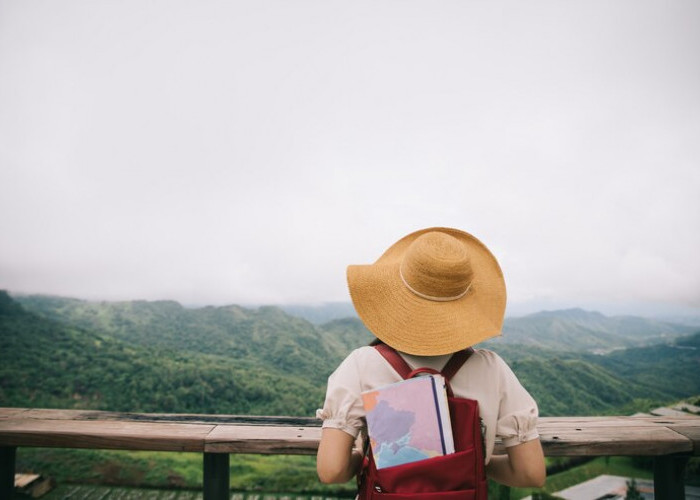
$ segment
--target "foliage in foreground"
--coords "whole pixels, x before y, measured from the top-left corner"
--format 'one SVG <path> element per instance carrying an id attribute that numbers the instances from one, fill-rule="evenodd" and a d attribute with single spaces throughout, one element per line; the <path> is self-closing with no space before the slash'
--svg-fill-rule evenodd
<path id="1" fill-rule="evenodd" d="M 17 469 L 25 471 L 39 471 L 43 474 L 54 478 L 60 483 L 100 484 L 138 487 L 188 489 L 202 489 L 202 455 L 198 453 L 136 452 L 109 450 L 91 450 L 36 448 L 19 448 L 17 454 Z M 230 455 L 230 485 L 233 490 L 242 491 L 326 493 L 342 496 L 353 496 L 355 491 L 355 482 L 351 481 L 344 485 L 324 485 L 317 480 L 315 457 L 309 456 L 274 455 Z"/>
<path id="2" fill-rule="evenodd" d="M 18 453 L 18 468 L 37 467 L 46 475 L 56 478 L 59 484 L 78 482 L 86 484 L 109 484 L 123 486 L 200 490 L 202 485 L 202 455 L 194 453 L 132 452 L 106 450 L 79 450 L 19 448 Z M 316 478 L 314 457 L 296 456 L 231 455 L 231 489 L 237 491 L 292 492 L 350 497 L 354 495 L 356 485 L 351 481 L 344 485 L 322 485 Z M 515 500 L 533 494 L 551 494 L 601 474 L 607 474 L 646 479 L 652 478 L 651 469 L 643 462 L 630 457 L 601 457 L 584 464 L 548 477 L 546 486 L 542 490 L 511 488 L 509 498 Z M 497 484 L 490 482 L 490 498 L 499 498 L 506 493 Z"/>

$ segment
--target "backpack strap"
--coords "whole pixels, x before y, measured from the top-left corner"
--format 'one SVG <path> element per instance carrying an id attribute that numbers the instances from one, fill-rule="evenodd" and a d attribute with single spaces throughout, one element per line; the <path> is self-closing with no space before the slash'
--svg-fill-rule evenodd
<path id="1" fill-rule="evenodd" d="M 403 379 L 410 378 L 413 371 L 404 359 L 391 347 L 383 343 L 379 343 L 372 345 L 399 374 Z M 445 365 L 440 373 L 449 381 L 469 358 L 475 351 L 470 347 L 464 350 L 455 352 Z"/>
<path id="2" fill-rule="evenodd" d="M 474 353 L 474 349 L 471 347 L 460 351 L 455 352 L 443 368 L 441 372 L 444 377 L 448 380 L 451 380 L 453 376 L 457 373 L 462 366 L 470 357 Z"/>
<path id="3" fill-rule="evenodd" d="M 404 379 L 408 378 L 412 371 L 412 370 L 405 360 L 391 347 L 383 343 L 378 343 L 373 346 L 389 363 L 400 376 Z"/>

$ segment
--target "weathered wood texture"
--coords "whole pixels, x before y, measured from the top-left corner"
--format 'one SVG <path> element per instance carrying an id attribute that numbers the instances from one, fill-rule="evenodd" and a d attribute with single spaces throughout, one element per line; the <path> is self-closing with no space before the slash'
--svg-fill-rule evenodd
<path id="1" fill-rule="evenodd" d="M 272 427 L 248 425 L 219 425 L 208 436 L 205 445 L 205 451 L 217 453 L 245 453 L 268 454 L 315 454 L 318 447 L 321 431 L 319 427 L 284 427 L 278 426 Z"/>
<path id="2" fill-rule="evenodd" d="M 191 424 L 156 424 L 139 422 L 89 421 L 53 420 L 36 420 L 9 419 L 0 421 L 0 445 L 21 446 L 79 448 L 169 451 L 203 451 L 203 442 L 214 426 Z"/>
<path id="3" fill-rule="evenodd" d="M 676 453 L 691 454 L 700 454 L 698 430 L 700 430 L 700 417 L 689 416 L 685 417 L 657 417 L 653 416 L 625 417 L 614 417 L 553 417 L 540 419 L 538 427 L 545 452 L 549 456 L 581 456 L 626 455 L 658 456 Z"/>
<path id="4" fill-rule="evenodd" d="M 319 421 L 311 418 L 259 417 L 220 415 L 143 414 L 90 411 L 0 408 L 0 446 L 21 446 L 171 451 L 190 451 L 215 453 L 315 454 L 320 437 Z M 570 456 L 637 455 L 658 456 L 674 454 L 700 455 L 700 417 L 650 417 L 557 417 L 541 418 L 538 426 L 545 454 L 552 456 Z"/>

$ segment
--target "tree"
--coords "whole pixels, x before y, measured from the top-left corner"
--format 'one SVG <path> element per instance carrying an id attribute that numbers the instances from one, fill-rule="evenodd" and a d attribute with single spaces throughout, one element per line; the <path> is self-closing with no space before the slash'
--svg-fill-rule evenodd
<path id="1" fill-rule="evenodd" d="M 627 488 L 626 497 L 625 495 L 625 500 L 643 500 L 643 497 L 637 487 L 636 480 L 632 478 L 626 482 Z"/>

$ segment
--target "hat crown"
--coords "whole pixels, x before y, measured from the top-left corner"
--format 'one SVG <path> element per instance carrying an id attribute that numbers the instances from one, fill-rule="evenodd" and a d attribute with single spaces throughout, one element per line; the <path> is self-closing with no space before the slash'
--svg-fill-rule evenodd
<path id="1" fill-rule="evenodd" d="M 403 281 L 412 292 L 424 298 L 439 300 L 455 300 L 462 297 L 470 288 L 474 274 L 466 246 L 458 239 L 448 234 L 441 232 L 428 232 L 415 239 L 408 248 L 401 263 L 400 270 Z"/>

